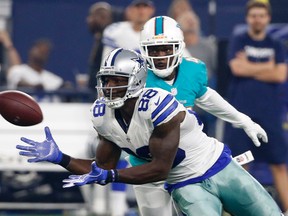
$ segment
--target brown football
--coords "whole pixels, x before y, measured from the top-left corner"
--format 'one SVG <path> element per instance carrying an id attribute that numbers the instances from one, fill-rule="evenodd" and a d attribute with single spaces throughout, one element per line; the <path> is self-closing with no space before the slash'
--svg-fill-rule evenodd
<path id="1" fill-rule="evenodd" d="M 43 121 L 43 115 L 40 107 L 38 103 L 29 95 L 23 92 L 15 90 L 6 90 L 8 91 L 4 91 L 0 92 L 0 113 L 4 119 L 5 119 L 9 122 L 15 125 L 22 126 L 30 126 L 35 125 Z"/>

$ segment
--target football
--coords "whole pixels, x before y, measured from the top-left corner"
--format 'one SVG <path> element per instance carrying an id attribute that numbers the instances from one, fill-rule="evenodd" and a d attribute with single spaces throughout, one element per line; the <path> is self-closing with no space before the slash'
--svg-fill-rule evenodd
<path id="1" fill-rule="evenodd" d="M 23 92 L 15 90 L 6 90 L 8 91 L 4 91 L 0 92 L 0 113 L 4 119 L 5 119 L 9 122 L 15 125 L 22 126 L 30 126 L 35 125 L 43 121 L 43 116 L 42 111 L 38 103 L 29 95 Z"/>

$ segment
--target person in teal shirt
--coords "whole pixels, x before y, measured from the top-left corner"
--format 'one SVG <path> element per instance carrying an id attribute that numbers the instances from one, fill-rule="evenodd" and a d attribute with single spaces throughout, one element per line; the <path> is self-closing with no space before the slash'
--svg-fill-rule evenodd
<path id="1" fill-rule="evenodd" d="M 182 30 L 177 22 L 170 17 L 162 16 L 152 18 L 146 22 L 140 35 L 140 50 L 142 55 L 146 60 L 148 64 L 148 74 L 146 82 L 146 87 L 158 87 L 168 91 L 180 102 L 186 107 L 191 109 L 195 105 L 221 119 L 230 123 L 235 127 L 242 128 L 251 139 L 256 146 L 260 146 L 260 139 L 267 143 L 267 136 L 265 131 L 257 124 L 244 114 L 238 111 L 226 101 L 214 90 L 207 86 L 207 70 L 204 62 L 198 59 L 190 57 L 183 57 L 185 46 Z M 169 194 L 164 188 L 164 182 L 156 182 L 143 185 L 134 185 L 134 190 L 140 213 L 143 216 L 153 216 L 159 215 L 172 216 L 181 214 L 172 200 Z M 129 161 L 132 166 L 137 166 L 148 162 L 134 155 L 129 155 Z M 200 200 L 204 197 L 199 197 Z"/>

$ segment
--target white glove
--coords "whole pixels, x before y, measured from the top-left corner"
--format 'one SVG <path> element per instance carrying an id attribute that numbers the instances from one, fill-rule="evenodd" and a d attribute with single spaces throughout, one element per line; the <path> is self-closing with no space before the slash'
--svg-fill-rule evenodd
<path id="1" fill-rule="evenodd" d="M 254 122 L 246 115 L 240 112 L 231 105 L 226 101 L 214 90 L 208 87 L 206 93 L 201 97 L 196 99 L 195 102 L 197 106 L 221 119 L 230 123 L 235 127 L 244 129 L 246 133 L 251 139 L 255 145 L 255 146 L 259 147 L 261 144 L 259 140 L 260 138 L 264 142 L 268 142 L 267 135 L 263 128 Z"/>
<path id="2" fill-rule="evenodd" d="M 268 138 L 266 133 L 264 129 L 261 126 L 254 122 L 249 118 L 246 117 L 248 116 L 245 116 L 246 118 L 244 122 L 240 125 L 233 125 L 236 127 L 243 128 L 243 129 L 253 142 L 255 146 L 259 147 L 261 144 L 259 140 L 260 138 L 263 142 L 267 143 L 268 142 Z"/>

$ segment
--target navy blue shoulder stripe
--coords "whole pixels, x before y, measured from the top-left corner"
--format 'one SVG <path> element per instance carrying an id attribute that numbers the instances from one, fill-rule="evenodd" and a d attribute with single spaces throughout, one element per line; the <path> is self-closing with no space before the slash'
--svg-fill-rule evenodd
<path id="1" fill-rule="evenodd" d="M 114 66 L 115 60 L 118 55 L 123 49 L 119 49 L 113 56 L 111 63 L 111 66 Z"/>
<path id="2" fill-rule="evenodd" d="M 152 119 L 156 118 L 154 117 L 158 115 L 160 111 L 162 111 L 165 106 L 172 100 L 173 100 L 173 96 L 170 94 L 168 94 L 164 99 L 153 112 L 152 115 Z"/>
<path id="3" fill-rule="evenodd" d="M 153 122 L 154 127 L 155 127 L 161 122 L 167 118 L 178 106 L 179 103 L 175 100 L 160 116 Z"/>

